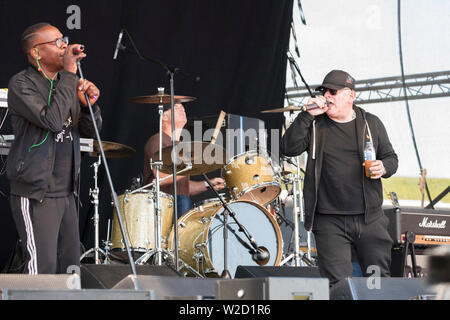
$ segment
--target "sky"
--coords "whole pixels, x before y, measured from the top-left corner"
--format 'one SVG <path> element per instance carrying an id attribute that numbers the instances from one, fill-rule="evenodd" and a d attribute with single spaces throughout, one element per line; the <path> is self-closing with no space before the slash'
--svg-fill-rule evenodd
<path id="1" fill-rule="evenodd" d="M 298 7 L 298 1 L 294 0 L 293 15 L 297 41 L 291 37 L 290 50 L 293 54 L 304 78 L 309 86 L 321 83 L 325 75 L 332 69 L 341 69 L 347 71 L 357 80 L 401 75 L 398 34 L 397 7 L 397 0 L 319 0 L 300 0 L 307 25 L 302 24 Z M 403 62 L 405 75 L 450 70 L 450 0 L 402 0 L 401 5 L 401 21 Z M 428 99 L 409 100 L 412 123 L 422 167 L 427 169 L 427 178 L 450 178 L 450 144 L 448 139 L 450 132 L 450 97 Z M 364 109 L 376 115 L 383 121 L 395 150 L 399 157 L 399 168 L 395 176 L 420 177 L 420 169 L 413 144 L 412 136 L 407 116 L 405 100 L 400 102 L 368 104 L 359 105 Z M 293 86 L 289 65 L 287 75 L 287 87 Z M 301 57 L 295 54 L 294 48 L 296 42 Z M 301 79 L 297 77 L 298 85 L 303 86 Z"/>

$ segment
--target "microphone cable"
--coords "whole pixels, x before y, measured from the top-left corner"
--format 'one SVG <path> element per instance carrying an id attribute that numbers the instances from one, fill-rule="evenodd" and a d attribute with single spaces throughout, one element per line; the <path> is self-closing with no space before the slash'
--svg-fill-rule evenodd
<path id="1" fill-rule="evenodd" d="M 409 126 L 410 128 L 412 140 L 414 147 L 416 156 L 420 170 L 420 172 L 422 175 L 423 169 L 418 149 L 411 117 L 409 104 L 407 95 L 407 91 L 406 87 L 404 70 L 403 59 L 402 45 L 401 18 L 401 0 L 397 0 L 397 15 L 398 33 L 399 51 L 399 55 L 401 72 L 402 84 L 404 95 Z M 431 202 L 431 197 L 427 182 L 425 179 L 425 187 L 429 201 Z"/>

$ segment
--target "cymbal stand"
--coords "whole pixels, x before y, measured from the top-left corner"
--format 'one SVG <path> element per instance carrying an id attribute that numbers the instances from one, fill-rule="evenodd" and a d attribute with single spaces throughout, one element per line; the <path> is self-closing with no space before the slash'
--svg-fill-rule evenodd
<path id="1" fill-rule="evenodd" d="M 300 252 L 299 243 L 299 221 L 304 224 L 304 215 L 303 196 L 301 182 L 302 178 L 300 172 L 300 158 L 298 155 L 295 159 L 297 170 L 293 180 L 293 209 L 294 231 L 293 238 L 294 236 L 294 252 L 291 254 L 280 263 L 280 265 L 286 264 L 289 260 L 294 259 L 295 266 L 300 266 L 304 264 L 311 266 L 315 264 L 310 260 L 311 258 L 310 232 L 308 232 L 307 239 L 307 251 L 306 255 Z"/>
<path id="2" fill-rule="evenodd" d="M 311 232 L 307 230 L 307 250 L 306 257 L 300 250 L 299 245 L 299 221 L 304 224 L 304 207 L 302 186 L 301 182 L 302 178 L 301 174 L 300 155 L 294 158 L 295 163 L 293 163 L 296 167 L 296 173 L 294 174 L 293 185 L 293 208 L 294 230 L 294 253 L 290 255 L 281 262 L 280 265 L 283 265 L 293 258 L 294 260 L 295 266 L 300 266 L 303 261 L 306 265 L 313 266 L 314 264 L 311 260 Z M 291 124 L 294 120 L 293 114 L 291 112 Z"/>
<path id="3" fill-rule="evenodd" d="M 111 262 L 109 258 L 109 251 L 111 250 L 112 244 L 110 237 L 111 237 L 110 232 L 111 226 L 110 228 L 111 220 L 112 219 L 108 219 L 107 234 L 107 240 L 105 241 L 103 241 L 103 246 L 104 244 L 106 258 L 105 259 L 103 262 L 105 264 L 110 264 Z"/>
<path id="4" fill-rule="evenodd" d="M 151 158 L 149 164 L 151 169 L 155 168 L 156 172 L 155 183 L 154 201 L 155 205 L 154 230 L 155 230 L 154 237 L 154 244 L 155 248 L 147 252 L 142 256 L 136 260 L 136 264 L 145 263 L 152 255 L 156 254 L 156 258 L 153 262 L 157 265 L 162 265 L 162 250 L 163 252 L 162 243 L 162 214 L 161 216 L 162 211 L 160 195 L 160 169 L 162 165 L 162 126 L 163 108 L 163 104 L 158 105 L 159 123 L 159 160 L 155 162 Z M 158 88 L 158 94 L 164 95 L 164 88 Z"/>
<path id="5" fill-rule="evenodd" d="M 90 166 L 94 168 L 94 189 L 89 188 L 89 194 L 92 198 L 91 202 L 94 206 L 94 215 L 93 217 L 95 238 L 94 241 L 94 247 L 85 252 L 80 258 L 80 261 L 86 257 L 89 253 L 94 252 L 95 264 L 100 264 L 101 262 L 99 258 L 99 253 L 101 253 L 106 260 L 107 254 L 100 248 L 99 243 L 99 213 L 98 209 L 99 205 L 99 199 L 98 176 L 98 169 L 101 164 L 101 157 L 99 156 L 97 161 Z"/>

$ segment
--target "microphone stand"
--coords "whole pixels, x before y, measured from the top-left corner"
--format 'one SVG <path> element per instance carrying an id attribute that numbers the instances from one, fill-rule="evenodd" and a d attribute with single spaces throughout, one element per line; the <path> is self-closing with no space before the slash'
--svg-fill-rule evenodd
<path id="1" fill-rule="evenodd" d="M 96 123 L 94 114 L 93 109 L 88 96 L 85 91 L 85 98 L 87 102 L 95 132 L 104 166 L 107 175 L 108 181 L 110 187 L 114 202 L 122 235 L 127 252 L 130 265 L 135 281 L 134 282 L 136 290 L 140 290 L 140 286 L 136 274 L 135 264 L 131 255 L 129 244 L 126 235 L 123 224 L 121 213 L 119 208 L 117 195 L 114 188 L 109 169 L 107 162 L 98 128 Z M 78 59 L 76 62 L 80 78 L 84 80 L 84 78 L 80 62 Z"/>
<path id="2" fill-rule="evenodd" d="M 131 36 L 128 31 L 124 29 L 135 51 L 132 51 L 127 48 L 123 44 L 119 43 L 119 49 L 129 53 L 136 54 L 141 59 L 145 61 L 154 63 L 159 64 L 162 68 L 166 70 L 169 78 L 170 86 L 170 99 L 172 134 L 171 141 L 172 139 L 172 154 L 171 156 L 173 164 L 173 192 L 174 200 L 173 221 L 173 225 L 175 249 L 174 257 L 175 261 L 175 267 L 178 272 L 179 270 L 179 257 L 178 253 L 179 249 L 178 238 L 178 222 L 177 207 L 178 203 L 177 198 L 177 188 L 176 184 L 177 174 L 177 156 L 175 148 L 176 144 L 175 135 L 175 112 L 174 107 L 175 103 L 174 94 L 174 76 L 176 72 L 178 72 L 190 77 L 193 77 L 191 74 L 185 72 L 174 66 L 165 63 L 159 60 L 142 55 L 137 48 Z M 199 79 L 194 77 L 197 80 Z"/>
<path id="3" fill-rule="evenodd" d="M 228 249 L 227 242 L 228 235 L 227 224 L 227 218 L 228 214 L 230 215 L 238 226 L 239 227 L 239 231 L 244 233 L 247 238 L 254 249 L 252 254 L 257 254 L 259 247 L 255 241 L 255 239 L 251 236 L 246 228 L 238 221 L 234 212 L 220 195 L 216 189 L 214 188 L 206 174 L 202 173 L 203 178 L 208 184 L 210 188 L 216 195 L 222 203 L 222 205 L 225 209 L 223 213 L 224 215 L 224 232 L 223 230 L 224 238 L 224 269 L 221 275 L 221 278 L 231 278 L 228 268 L 227 261 L 227 253 Z"/>
<path id="4" fill-rule="evenodd" d="M 309 265 L 312 265 L 311 258 L 311 232 L 307 230 L 307 250 L 306 257 L 300 253 L 299 246 L 299 231 L 298 220 L 304 224 L 304 218 L 305 214 L 304 211 L 303 196 L 301 180 L 300 156 L 296 156 L 294 164 L 291 160 L 287 160 L 296 167 L 296 173 L 293 182 L 293 191 L 294 201 L 293 208 L 294 230 L 294 253 L 284 260 L 279 265 L 283 265 L 293 257 L 294 259 L 295 266 L 300 266 L 301 259 Z M 296 70 L 302 81 L 305 85 L 311 97 L 315 97 L 307 83 L 303 77 L 297 64 L 289 50 L 287 56 L 292 69 Z M 293 114 L 291 111 L 291 116 L 290 123 L 294 122 L 292 118 Z M 297 86 L 296 80 L 295 85 Z"/>

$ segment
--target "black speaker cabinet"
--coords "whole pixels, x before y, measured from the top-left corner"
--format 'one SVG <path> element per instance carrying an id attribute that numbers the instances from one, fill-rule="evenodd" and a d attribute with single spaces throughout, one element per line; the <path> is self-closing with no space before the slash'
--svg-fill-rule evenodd
<path id="1" fill-rule="evenodd" d="M 320 278 L 318 267 L 303 267 L 281 266 L 238 266 L 235 274 L 235 278 L 254 278 L 277 277 L 295 277 L 316 278 Z"/>
<path id="2" fill-rule="evenodd" d="M 432 296 L 436 294 L 429 288 L 423 278 L 379 278 L 371 277 L 363 278 L 355 277 L 342 279 L 330 289 L 330 300 L 411 300 L 426 296 Z"/>
<path id="3" fill-rule="evenodd" d="M 130 266 L 125 264 L 106 264 L 102 265 L 90 264 L 81 265 L 81 287 L 85 289 L 110 289 L 123 279 L 132 273 Z M 168 276 L 178 277 L 181 276 L 176 270 L 167 266 L 142 265 L 136 265 L 136 275 L 143 275 Z"/>

